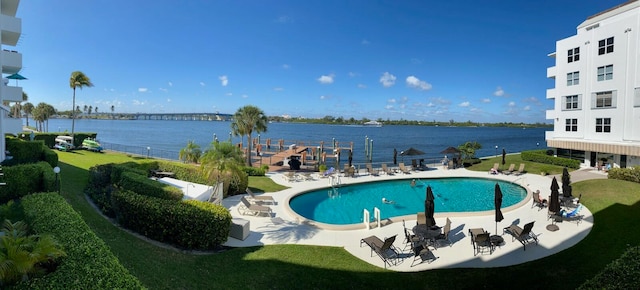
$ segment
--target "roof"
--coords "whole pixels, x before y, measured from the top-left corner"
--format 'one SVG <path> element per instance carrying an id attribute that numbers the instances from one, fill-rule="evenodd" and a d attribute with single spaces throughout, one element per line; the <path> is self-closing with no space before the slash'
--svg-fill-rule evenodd
<path id="1" fill-rule="evenodd" d="M 578 29 L 592 25 L 597 23 L 602 20 L 621 13 L 640 7 L 640 2 L 637 0 L 629 0 L 629 1 L 600 12 L 590 16 L 582 23 L 577 27 Z"/>

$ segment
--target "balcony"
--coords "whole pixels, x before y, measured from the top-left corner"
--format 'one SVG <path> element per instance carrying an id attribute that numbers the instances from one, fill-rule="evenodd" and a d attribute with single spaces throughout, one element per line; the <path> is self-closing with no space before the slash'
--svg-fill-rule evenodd
<path id="1" fill-rule="evenodd" d="M 0 53 L 2 53 L 2 61 L 3 59 L 2 68 L 2 73 L 8 74 L 12 74 L 17 73 L 22 69 L 22 54 L 16 51 L 2 50 Z"/>
<path id="2" fill-rule="evenodd" d="M 21 35 L 21 27 L 22 29 L 21 20 L 22 19 L 9 16 L 2 14 L 0 17 L 0 24 L 1 30 L 2 44 L 5 45 L 16 46 L 17 43 Z M 1 11 L 4 13 L 4 9 Z M 4 3 L 4 1 L 1 2 Z"/>
<path id="3" fill-rule="evenodd" d="M 4 85 L 2 89 L 0 96 L 2 98 L 1 101 L 18 102 L 22 102 L 22 91 L 23 93 L 22 87 Z"/>
<path id="4" fill-rule="evenodd" d="M 554 110 L 546 110 L 545 113 L 546 113 L 545 115 L 545 119 L 550 120 L 554 120 L 556 117 L 556 111 Z"/>
<path id="5" fill-rule="evenodd" d="M 557 74 L 557 71 L 555 66 L 547 68 L 547 78 L 550 78 L 555 79 Z"/>
<path id="6" fill-rule="evenodd" d="M 555 88 L 550 88 L 552 89 L 547 89 L 546 92 L 546 99 L 555 99 L 556 95 L 557 95 L 556 90 Z"/>
<path id="7" fill-rule="evenodd" d="M 6 15 L 15 17 L 16 13 L 20 0 L 2 0 L 1 3 L 1 10 L 3 15 Z"/>
<path id="8" fill-rule="evenodd" d="M 23 131 L 22 128 L 22 119 L 18 118 L 16 118 L 4 117 L 1 124 L 5 133 L 17 134 Z M 1 113 L 6 115 L 6 113 Z"/>

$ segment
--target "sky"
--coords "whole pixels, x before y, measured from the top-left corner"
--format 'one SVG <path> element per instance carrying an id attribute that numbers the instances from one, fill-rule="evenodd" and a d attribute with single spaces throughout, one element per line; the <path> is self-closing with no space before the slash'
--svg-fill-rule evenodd
<path id="1" fill-rule="evenodd" d="M 83 71 L 95 86 L 76 91 L 76 105 L 96 108 L 101 112 L 113 112 L 180 113 L 218 112 L 232 114 L 244 105 L 258 106 L 266 115 L 317 118 L 328 116 L 360 119 L 537 123 L 545 121 L 545 111 L 553 108 L 553 101 L 546 99 L 546 90 L 554 87 L 554 82 L 546 77 L 546 70 L 556 62 L 546 55 L 555 51 L 555 41 L 577 34 L 575 28 L 589 16 L 620 4 L 626 0 L 456 1 L 295 1 L 91 0 L 29 0 L 20 2 L 16 16 L 22 19 L 22 36 L 15 49 L 23 53 L 23 68 L 19 73 L 29 79 L 19 82 L 33 104 L 45 102 L 60 110 L 71 110 L 73 94 L 68 82 L 72 71 Z"/>

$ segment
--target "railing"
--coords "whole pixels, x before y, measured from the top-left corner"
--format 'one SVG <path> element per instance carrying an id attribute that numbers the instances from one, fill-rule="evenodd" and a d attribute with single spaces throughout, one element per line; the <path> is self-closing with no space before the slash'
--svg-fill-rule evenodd
<path id="1" fill-rule="evenodd" d="M 103 149 L 107 150 L 116 151 L 129 154 L 145 157 L 150 157 L 162 159 L 173 160 L 179 160 L 179 152 L 175 151 L 168 150 L 156 149 L 150 147 L 138 146 L 127 145 L 112 143 L 105 142 L 101 142 Z"/>

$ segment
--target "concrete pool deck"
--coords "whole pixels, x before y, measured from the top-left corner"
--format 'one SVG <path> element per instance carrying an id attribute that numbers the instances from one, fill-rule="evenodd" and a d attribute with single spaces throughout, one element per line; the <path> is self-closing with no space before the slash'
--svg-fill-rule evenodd
<path id="1" fill-rule="evenodd" d="M 533 233 L 538 235 L 539 244 L 528 244 L 526 250 L 517 240 L 513 241 L 509 234 L 504 234 L 504 243 L 496 247 L 492 254 L 486 253 L 475 255 L 468 232 L 472 228 L 483 228 L 492 235 L 496 234 L 496 225 L 493 210 L 476 213 L 435 213 L 436 224 L 443 227 L 448 216 L 452 223 L 449 238 L 452 246 L 442 245 L 436 249 L 430 248 L 436 258 L 432 263 L 425 262 L 411 266 L 414 258 L 410 247 L 405 247 L 404 240 L 403 219 L 410 230 L 416 223 L 416 214 L 383 221 L 379 228 L 374 225 L 368 231 L 363 224 L 355 225 L 349 230 L 328 229 L 305 220 L 293 213 L 286 205 L 291 197 L 300 192 L 327 187 L 330 181 L 326 178 L 317 178 L 313 180 L 291 182 L 286 180 L 283 173 L 269 172 L 268 176 L 277 183 L 290 187 L 279 192 L 264 194 L 271 196 L 277 201 L 277 205 L 270 205 L 273 212 L 272 217 L 240 215 L 237 210 L 242 196 L 233 196 L 223 200 L 223 205 L 229 209 L 233 217 L 250 221 L 250 234 L 244 241 L 230 237 L 224 245 L 234 247 L 245 247 L 278 244 L 297 244 L 342 247 L 357 258 L 379 267 L 384 267 L 383 261 L 375 254 L 371 255 L 370 248 L 366 245 L 360 246 L 360 239 L 374 235 L 383 238 L 398 235 L 394 244 L 403 254 L 397 265 L 386 267 L 391 270 L 410 272 L 441 268 L 459 268 L 498 267 L 518 264 L 542 258 L 557 253 L 574 245 L 587 236 L 593 225 L 593 215 L 585 206 L 580 213 L 585 218 L 579 223 L 566 221 L 557 223 L 559 230 L 553 232 L 545 229 L 551 222 L 547 217 L 547 209 L 532 208 L 531 194 L 522 202 L 514 206 L 502 209 L 504 220 L 497 224 L 497 234 L 502 236 L 504 228 L 512 224 L 518 224 L 521 228 L 527 223 L 534 221 Z M 382 175 L 378 176 L 363 175 L 355 178 L 340 177 L 341 184 L 348 184 L 393 179 L 419 179 L 449 177 L 477 177 L 503 180 L 513 182 L 527 188 L 529 192 L 540 190 L 540 197 L 548 199 L 552 176 L 543 176 L 534 174 L 512 175 L 495 175 L 463 169 L 448 170 L 438 169 L 413 172 L 409 174 Z M 571 173 L 572 181 L 596 178 L 607 178 L 604 174 L 592 173 L 587 170 L 579 170 Z"/>

